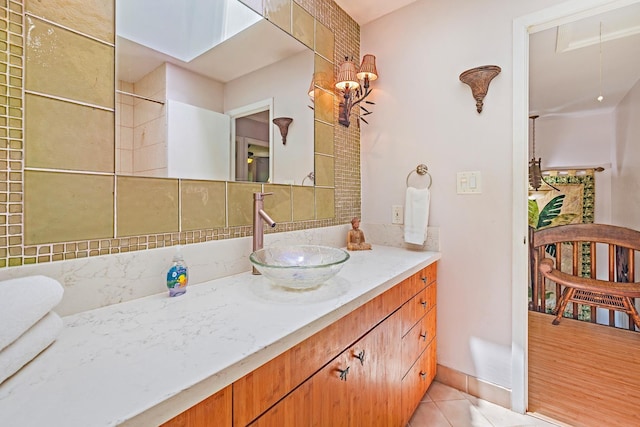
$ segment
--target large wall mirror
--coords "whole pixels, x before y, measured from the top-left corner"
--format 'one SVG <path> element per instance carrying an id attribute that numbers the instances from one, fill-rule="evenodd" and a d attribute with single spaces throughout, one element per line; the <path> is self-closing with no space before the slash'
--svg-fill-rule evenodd
<path id="1" fill-rule="evenodd" d="M 342 206 L 359 207 L 359 193 L 343 190 L 359 187 L 359 174 L 347 173 L 357 165 L 358 129 L 335 131 L 334 58 L 358 54 L 357 26 L 338 8 L 319 19 L 296 1 L 226 0 L 108 0 L 97 2 L 74 2 L 72 15 L 62 0 L 25 2 L 24 27 L 7 25 L 16 47 L 25 51 L 24 69 L 11 77 L 12 97 L 8 102 L 11 150 L 22 150 L 24 173 L 18 172 L 18 157 L 13 157 L 7 186 L 18 193 L 9 196 L 16 214 L 22 211 L 23 228 L 11 222 L 10 265 L 44 262 L 203 241 L 244 236 L 251 221 L 252 192 L 262 190 L 275 193 L 267 201 L 269 211 L 287 230 L 332 225 L 354 215 Z M 285 144 L 273 118 L 292 117 Z M 156 41 L 140 39 L 143 29 L 159 37 Z M 211 136 L 209 129 L 222 127 L 224 136 Z M 348 35 L 336 45 L 335 32 Z M 228 40 L 212 46 L 223 33 Z M 218 16 L 224 24 L 213 26 Z"/>
<path id="2" fill-rule="evenodd" d="M 237 0 L 187 0 L 178 2 L 165 0 L 116 0 L 116 174 L 123 175 L 233 181 L 269 182 L 278 184 L 313 185 L 309 177 L 314 170 L 314 111 L 309 108 L 309 85 L 314 72 L 314 51 Z M 284 145 L 278 126 L 272 123 L 275 117 L 293 117 Z"/>

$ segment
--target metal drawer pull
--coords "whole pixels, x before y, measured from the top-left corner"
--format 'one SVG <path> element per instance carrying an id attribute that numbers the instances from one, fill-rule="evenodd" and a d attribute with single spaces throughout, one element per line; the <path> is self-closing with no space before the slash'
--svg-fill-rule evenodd
<path id="1" fill-rule="evenodd" d="M 422 341 L 426 341 L 427 335 L 427 333 L 423 333 L 425 334 L 420 334 L 420 337 L 424 340 Z"/>
<path id="2" fill-rule="evenodd" d="M 420 278 L 422 279 L 421 280 L 426 284 L 427 282 L 427 278 L 428 277 L 424 276 Z"/>
<path id="3" fill-rule="evenodd" d="M 425 301 L 421 301 L 420 304 L 424 307 L 422 308 L 426 308 L 427 306 L 427 302 Z"/>
<path id="4" fill-rule="evenodd" d="M 350 367 L 348 365 L 344 370 L 338 369 L 338 370 L 340 373 L 339 378 L 340 376 L 340 380 L 346 381 L 347 379 L 347 375 L 349 371 Z"/>
<path id="5" fill-rule="evenodd" d="M 361 365 L 364 365 L 365 353 L 364 349 L 357 354 L 354 354 L 354 357 L 360 360 Z"/>
<path id="6" fill-rule="evenodd" d="M 422 379 L 425 380 L 426 378 L 426 373 L 424 372 L 420 372 L 420 374 L 419 374 Z"/>

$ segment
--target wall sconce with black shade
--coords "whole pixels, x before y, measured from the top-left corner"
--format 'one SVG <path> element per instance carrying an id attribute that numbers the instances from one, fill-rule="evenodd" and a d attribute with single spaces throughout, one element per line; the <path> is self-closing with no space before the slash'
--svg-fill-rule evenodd
<path id="1" fill-rule="evenodd" d="M 341 92 L 344 99 L 340 102 L 339 109 L 339 123 L 345 127 L 349 127 L 352 108 L 362 102 L 371 93 L 370 82 L 378 78 L 374 55 L 368 54 L 363 57 L 359 70 L 355 63 L 347 58 L 340 66 L 335 86 Z M 360 108 L 365 112 L 359 115 L 359 119 L 366 123 L 369 123 L 362 117 L 372 113 L 361 105 Z M 371 100 L 364 103 L 374 104 Z"/>
<path id="2" fill-rule="evenodd" d="M 289 126 L 293 120 L 293 118 L 287 117 L 279 117 L 273 119 L 273 123 L 277 125 L 280 131 L 282 138 L 283 145 L 286 145 L 286 136 L 287 138 L 288 130 Z"/>

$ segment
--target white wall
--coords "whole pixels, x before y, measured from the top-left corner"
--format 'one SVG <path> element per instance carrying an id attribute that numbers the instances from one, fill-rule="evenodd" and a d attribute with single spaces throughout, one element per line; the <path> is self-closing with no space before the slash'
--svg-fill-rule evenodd
<path id="1" fill-rule="evenodd" d="M 511 389 L 511 330 L 512 160 L 512 31 L 513 19 L 556 4 L 562 1 L 486 0 L 481 2 L 465 0 L 435 1 L 420 0 L 361 28 L 361 53 L 375 53 L 380 77 L 375 83 L 372 99 L 376 104 L 361 132 L 362 166 L 362 220 L 371 223 L 390 223 L 391 205 L 404 203 L 405 181 L 407 174 L 421 162 L 427 165 L 433 178 L 430 219 L 430 225 L 440 227 L 440 244 L 443 255 L 439 268 L 438 321 L 438 363 Z M 491 83 L 482 114 L 477 114 L 469 86 L 459 82 L 459 74 L 467 69 L 488 64 L 501 66 L 502 71 Z M 480 195 L 456 195 L 456 171 L 481 171 L 483 190 Z"/>
<path id="2" fill-rule="evenodd" d="M 167 80 L 167 99 L 173 100 L 214 111 L 224 113 L 224 85 L 214 80 L 197 74 L 169 63 L 166 64 Z"/>
<path id="3" fill-rule="evenodd" d="M 615 144 L 615 115 L 614 110 L 602 113 L 571 116 L 549 116 L 536 118 L 536 157 L 542 157 L 542 169 L 551 169 L 558 167 L 603 166 L 605 170 L 595 174 L 595 213 L 594 222 L 607 224 L 612 223 L 612 156 Z"/>
<path id="4" fill-rule="evenodd" d="M 230 117 L 221 113 L 168 99 L 166 104 L 167 112 L 167 177 L 182 178 L 217 180 L 230 180 L 230 144 L 228 140 L 231 125 Z M 227 135 L 227 140 L 220 140 L 219 135 Z"/>
<path id="5" fill-rule="evenodd" d="M 620 225 L 635 229 L 640 229 L 640 219 L 637 214 L 640 210 L 640 194 L 638 190 L 640 182 L 640 170 L 637 166 L 640 162 L 640 120 L 640 81 L 638 81 L 632 89 L 619 104 L 616 110 L 616 141 L 613 178 L 613 220 Z"/>
<path id="6" fill-rule="evenodd" d="M 225 112 L 269 98 L 273 98 L 274 105 L 273 117 L 290 117 L 294 119 L 289 128 L 286 145 L 282 145 L 282 138 L 277 126 L 273 125 L 274 174 L 271 181 L 278 183 L 290 183 L 299 185 L 304 177 L 314 169 L 313 146 L 314 137 L 313 126 L 313 112 L 309 107 L 310 103 L 307 93 L 313 74 L 313 53 L 308 49 L 297 55 L 234 80 L 225 85 Z"/>
<path id="7" fill-rule="evenodd" d="M 536 157 L 542 157 L 542 163 L 543 169 L 566 166 L 585 166 L 611 163 L 611 151 L 615 134 L 613 110 L 605 113 L 570 116 L 542 116 L 536 119 Z"/>

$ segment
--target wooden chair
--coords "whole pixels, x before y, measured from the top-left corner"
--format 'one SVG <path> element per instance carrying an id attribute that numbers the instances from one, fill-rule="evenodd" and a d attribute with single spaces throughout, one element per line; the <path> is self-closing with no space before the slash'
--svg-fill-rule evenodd
<path id="1" fill-rule="evenodd" d="M 629 328 L 633 331 L 634 325 L 640 329 L 640 318 L 634 304 L 634 298 L 640 297 L 640 282 L 634 282 L 635 264 L 635 253 L 640 250 L 640 232 L 627 228 L 602 224 L 574 224 L 543 229 L 534 233 L 533 244 L 534 268 L 532 272 L 534 286 L 533 293 L 533 310 L 545 311 L 545 278 L 556 284 L 556 307 L 552 313 L 556 315 L 553 324 L 558 325 L 569 302 L 573 302 L 573 317 L 577 319 L 578 303 L 591 306 L 591 321 L 596 322 L 596 307 L 609 309 L 609 325 L 614 326 L 614 311 L 626 312 L 629 316 Z M 597 267 L 597 248 L 603 245 L 608 248 L 608 280 L 596 279 Z M 562 271 L 562 260 L 563 244 L 569 244 L 572 250 L 571 263 L 571 272 Z M 589 252 L 590 269 L 586 278 L 582 271 L 582 263 L 583 249 Z M 547 257 L 546 251 L 547 245 L 555 245 L 555 257 Z"/>

